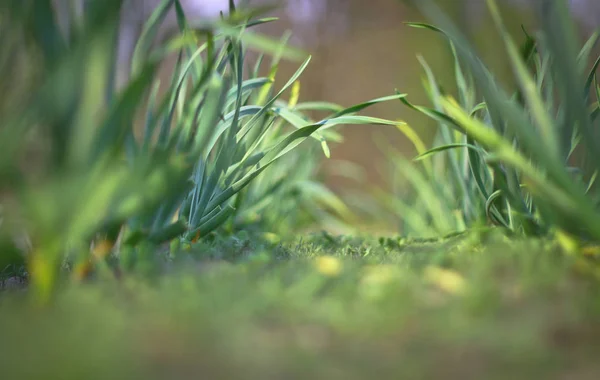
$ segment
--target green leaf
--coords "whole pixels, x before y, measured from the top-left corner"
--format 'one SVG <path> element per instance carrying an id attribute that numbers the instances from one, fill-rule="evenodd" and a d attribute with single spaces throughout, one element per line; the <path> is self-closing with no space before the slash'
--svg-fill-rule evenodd
<path id="1" fill-rule="evenodd" d="M 175 0 L 162 0 L 154 10 L 145 24 L 144 24 L 141 35 L 134 49 L 131 64 L 131 70 L 132 74 L 136 75 L 146 63 L 149 55 L 151 46 L 155 39 L 162 24 L 171 8 L 175 4 Z"/>
<path id="2" fill-rule="evenodd" d="M 393 100 L 396 100 L 404 98 L 408 95 L 405 94 L 398 94 L 375 99 L 362 103 L 355 105 L 340 111 L 333 115 L 330 119 L 334 119 L 346 115 L 352 114 L 360 111 L 366 108 L 376 104 Z"/>
<path id="3" fill-rule="evenodd" d="M 464 149 L 462 148 L 470 149 L 484 157 L 487 153 L 480 148 L 476 146 L 471 144 L 459 143 L 455 143 L 436 147 L 428 150 L 423 153 L 417 156 L 412 160 L 418 161 L 423 159 L 428 158 L 437 153 L 449 150 L 456 149 Z"/>
<path id="4" fill-rule="evenodd" d="M 248 173 L 242 178 L 213 198 L 207 206 L 207 210 L 210 211 L 230 198 L 246 186 L 263 171 L 275 161 L 296 147 L 313 133 L 320 128 L 317 124 L 296 130 L 285 137 L 282 141 L 265 153 L 265 156 L 259 162 L 252 171 Z"/>

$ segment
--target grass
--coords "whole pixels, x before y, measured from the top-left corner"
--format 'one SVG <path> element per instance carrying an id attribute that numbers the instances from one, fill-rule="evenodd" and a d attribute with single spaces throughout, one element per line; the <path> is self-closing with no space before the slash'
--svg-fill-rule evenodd
<path id="1" fill-rule="evenodd" d="M 186 378 L 200 376 L 214 378 L 364 378 L 377 371 L 379 378 L 442 378 L 459 379 L 496 378 L 592 378 L 600 372 L 597 362 L 600 304 L 599 289 L 575 258 L 562 254 L 560 245 L 549 240 L 508 238 L 502 231 L 495 229 L 434 241 L 335 237 L 319 234 L 275 246 L 251 236 L 214 240 L 177 255 L 162 268 L 162 275 L 144 280 L 129 277 L 63 289 L 52 307 L 32 310 L 17 293 L 2 295 L 0 317 L 2 369 L 11 378 Z"/>
<path id="2" fill-rule="evenodd" d="M 441 378 L 460 379 L 503 378 L 596 379 L 600 374 L 596 358 L 600 339 L 600 253 L 596 199 L 595 125 L 600 99 L 594 68 L 585 80 L 583 70 L 596 35 L 580 50 L 571 39 L 573 27 L 559 0 L 542 9 L 542 30 L 519 50 L 505 30 L 494 0 L 487 1 L 520 85 L 512 97 L 494 79 L 453 23 L 428 0 L 417 2 L 438 26 L 410 24 L 444 34 L 453 52 L 459 100 L 446 93 L 423 59 L 432 108 L 412 104 L 404 93 L 383 97 L 345 108 L 328 102 L 300 102 L 300 76 L 311 58 L 286 45 L 287 35 L 278 42 L 253 33 L 251 27 L 274 20 L 254 10 L 238 8 L 231 0 L 228 15 L 199 24 L 187 19 L 178 0 L 163 0 L 149 20 L 133 53 L 130 81 L 117 88 L 114 82 L 116 39 L 112 26 L 121 4 L 118 0 L 91 2 L 84 12 L 73 12 L 65 34 L 56 23 L 49 0 L 9 1 L 0 6 L 0 40 L 20 48 L 17 55 L 0 51 L 0 90 L 7 91 L 19 74 L 21 86 L 0 105 L 0 182 L 4 195 L 0 217 L 0 374 L 12 379 L 309 378 Z M 314 177 L 320 158 L 329 156 L 329 143 L 342 140 L 335 127 L 351 124 L 392 125 L 410 138 L 419 153 L 416 165 L 390 151 L 389 159 L 416 191 L 414 199 L 384 193 L 383 208 L 402 222 L 402 236 L 377 238 L 372 234 L 349 236 L 300 233 L 308 228 L 360 226 L 353 211 Z M 430 150 L 409 125 L 358 114 L 372 105 L 396 100 L 439 121 L 440 133 Z M 176 14 L 181 33 L 157 48 L 152 40 L 169 10 Z M 280 59 L 299 59 L 298 71 L 276 89 L 275 80 Z M 156 69 L 170 53 L 178 58 L 169 83 L 157 81 Z M 42 159 L 26 171 L 20 167 L 37 143 Z M 263 52 L 256 63 L 247 61 L 248 46 Z M 258 75 L 268 53 L 271 58 L 266 77 Z M 313 121 L 307 114 L 324 111 L 326 118 Z M 570 156 L 581 147 L 581 162 Z"/>
<path id="3" fill-rule="evenodd" d="M 414 200 L 418 207 L 408 207 L 400 200 L 397 208 L 412 217 L 406 217 L 409 231 L 436 233 L 465 228 L 473 224 L 490 222 L 529 235 L 545 235 L 558 229 L 582 238 L 597 240 L 598 209 L 595 179 L 598 171 L 597 144 L 598 93 L 596 75 L 599 59 L 593 60 L 589 70 L 590 54 L 598 39 L 596 32 L 581 47 L 575 36 L 575 25 L 570 15 L 565 1 L 537 5 L 541 27 L 534 35 L 524 30 L 524 42 L 520 47 L 506 29 L 496 1 L 488 0 L 487 4 L 497 29 L 503 40 L 507 59 L 512 67 L 517 89 L 505 89 L 497 81 L 460 30 L 433 2 L 427 0 L 415 3 L 437 25 L 410 23 L 414 27 L 427 29 L 438 33 L 449 42 L 454 58 L 455 77 L 458 94 L 454 95 L 447 93 L 425 61 L 420 59 L 426 74 L 424 83 L 433 106 L 424 107 L 412 104 L 405 98 L 401 99 L 405 105 L 436 120 L 440 129 L 433 148 L 427 150 L 412 129 L 404 128 L 403 132 L 410 138 L 419 152 L 417 169 L 400 162 L 398 166 L 421 196 Z"/>
<path id="4" fill-rule="evenodd" d="M 26 41 L 18 51 L 33 62 L 31 68 L 19 68 L 8 53 L 1 62 L 8 82 L 12 71 L 28 71 L 39 77 L 19 107 L 8 108 L 3 122 L 0 177 L 5 192 L 15 199 L 2 210 L 6 215 L 2 243 L 11 252 L 19 251 L 13 242 L 16 235 L 25 235 L 32 249 L 25 255 L 32 284 L 41 302 L 48 302 L 66 261 L 75 280 L 85 278 L 113 250 L 118 251 L 125 271 L 144 255 L 139 252 L 175 242 L 193 242 L 220 228 L 236 229 L 256 218 L 263 229 L 284 230 L 286 226 L 275 219 L 291 210 L 291 216 L 314 214 L 340 221 L 350 213 L 330 191 L 310 179 L 315 163 L 313 154 L 302 166 L 282 159 L 310 139 L 319 143 L 324 154 L 329 155 L 328 141 L 340 138 L 332 128 L 340 124 L 397 123 L 359 115 L 360 111 L 380 102 L 400 99 L 401 95 L 380 98 L 345 108 L 328 102 L 299 103 L 300 77 L 311 57 L 285 45 L 286 37 L 278 42 L 252 32 L 251 28 L 274 20 L 252 10 L 237 9 L 231 1 L 228 15 L 198 24 L 188 21 L 179 0 L 162 0 L 145 25 L 133 53 L 129 81 L 118 87 L 115 82 L 117 42 L 116 28 L 122 1 L 93 2 L 82 12 L 72 14 L 67 35 L 61 31 L 50 0 L 38 2 L 10 2 L 2 7 L 6 42 Z M 153 39 L 170 10 L 176 15 L 180 33 L 160 47 L 153 47 Z M 33 143 L 48 138 L 37 164 L 38 176 L 19 168 Z M 300 60 L 298 70 L 277 89 L 273 88 L 280 59 Z M 172 54 L 178 59 L 166 87 L 156 76 L 157 68 Z M 266 52 L 272 56 L 268 77 L 258 76 Z M 248 46 L 264 53 L 252 64 L 247 58 Z M 324 111 L 328 116 L 320 120 L 311 120 L 305 113 L 312 110 Z M 279 212 L 265 212 L 269 203 L 280 204 Z M 13 264 L 14 255 L 3 257 L 2 267 Z M 262 175 L 274 166 L 279 169 L 270 175 Z M 293 169 L 296 176 L 281 176 Z M 302 201 L 310 207 L 293 207 Z M 134 126 L 141 121 L 141 132 Z"/>

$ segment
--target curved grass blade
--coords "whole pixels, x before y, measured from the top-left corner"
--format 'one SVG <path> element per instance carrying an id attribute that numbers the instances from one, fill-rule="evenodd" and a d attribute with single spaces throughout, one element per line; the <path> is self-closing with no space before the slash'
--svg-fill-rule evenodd
<path id="1" fill-rule="evenodd" d="M 425 151 L 413 158 L 414 161 L 422 160 L 430 157 L 438 153 L 454 149 L 464 149 L 464 148 L 472 150 L 482 156 L 486 156 L 486 152 L 479 147 L 475 145 L 464 143 L 457 143 L 453 144 L 449 144 L 441 146 L 436 147 Z"/>

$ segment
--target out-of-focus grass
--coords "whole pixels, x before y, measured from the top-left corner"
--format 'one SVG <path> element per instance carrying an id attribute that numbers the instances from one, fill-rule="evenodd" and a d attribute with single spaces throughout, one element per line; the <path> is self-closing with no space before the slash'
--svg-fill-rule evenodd
<path id="1" fill-rule="evenodd" d="M 439 240 L 368 239 L 316 235 L 275 247 L 249 236 L 206 243 L 181 254 L 165 268 L 164 275 L 151 281 L 134 278 L 65 288 L 51 307 L 33 308 L 24 302 L 18 291 L 0 295 L 0 360 L 4 377 L 24 379 L 117 378 L 175 379 L 192 378 L 364 378 L 376 372 L 379 378 L 447 378 L 451 379 L 512 378 L 592 378 L 600 372 L 596 359 L 600 329 L 600 297 L 596 281 L 584 269 L 587 265 L 562 253 L 559 243 L 547 240 L 509 238 L 499 230 L 485 230 Z M 277 253 L 264 255 L 267 249 Z"/>

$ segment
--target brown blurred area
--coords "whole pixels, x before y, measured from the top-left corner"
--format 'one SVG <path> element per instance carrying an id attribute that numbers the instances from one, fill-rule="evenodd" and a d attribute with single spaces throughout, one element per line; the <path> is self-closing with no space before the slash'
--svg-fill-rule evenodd
<path id="1" fill-rule="evenodd" d="M 302 47 L 313 56 L 312 62 L 301 78 L 301 101 L 324 100 L 347 106 L 378 97 L 394 94 L 395 89 L 408 94 L 411 101 L 420 104 L 427 103 L 421 85 L 423 73 L 416 56 L 423 55 L 446 90 L 452 91 L 454 87 L 452 61 L 448 47 L 439 36 L 427 31 L 408 27 L 403 23 L 409 21 L 427 21 L 405 0 L 288 0 L 279 2 L 279 6 L 274 13 L 280 20 L 262 27 L 260 31 L 279 38 L 287 29 L 293 33 L 292 44 Z M 343 128 L 344 142 L 333 147 L 331 159 L 324 162 L 322 171 L 327 183 L 336 190 L 343 191 L 351 187 L 365 188 L 374 185 L 385 185 L 386 174 L 384 157 L 375 140 L 381 140 L 409 156 L 415 152 L 399 132 L 392 127 L 372 126 L 348 126 Z M 491 25 L 484 0 L 438 0 L 439 4 L 454 18 L 475 43 L 485 60 L 501 80 L 509 77 L 510 70 L 503 56 L 502 44 Z M 121 29 L 120 61 L 125 65 L 141 26 L 160 0 L 126 0 Z M 434 131 L 434 125 L 427 119 L 406 108 L 397 101 L 376 106 L 365 111 L 369 116 L 405 120 L 427 141 Z M 535 18 L 527 4 L 537 0 L 497 0 L 505 11 L 505 20 L 509 29 L 519 36 L 521 24 L 530 25 Z M 570 6 L 581 26 L 582 36 L 600 24 L 600 0 L 570 0 Z M 181 0 L 189 18 L 216 17 L 219 10 L 227 10 L 228 0 Z M 334 175 L 341 159 L 361 166 L 367 176 L 360 184 Z M 297 67 L 298 62 L 285 62 L 280 68 L 279 83 L 284 83 Z M 165 36 L 176 23 L 173 15 L 168 21 L 164 31 Z M 249 4 L 273 3 L 273 0 L 250 0 Z"/>

